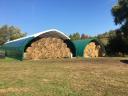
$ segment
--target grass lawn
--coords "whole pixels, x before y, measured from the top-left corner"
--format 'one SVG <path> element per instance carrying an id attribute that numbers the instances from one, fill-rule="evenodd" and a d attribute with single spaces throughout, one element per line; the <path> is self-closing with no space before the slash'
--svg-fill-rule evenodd
<path id="1" fill-rule="evenodd" d="M 96 59 L 75 59 L 69 60 L 71 59 L 49 60 L 29 61 L 18 61 L 10 59 L 0 59 L 0 96 L 128 96 L 128 63 L 127 58 L 98 58 Z"/>

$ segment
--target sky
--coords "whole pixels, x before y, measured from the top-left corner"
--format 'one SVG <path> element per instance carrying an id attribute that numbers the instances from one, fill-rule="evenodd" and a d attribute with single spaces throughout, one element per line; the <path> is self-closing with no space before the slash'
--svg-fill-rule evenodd
<path id="1" fill-rule="evenodd" d="M 118 27 L 114 24 L 113 19 L 113 18 L 111 14 L 111 9 L 114 4 L 115 4 L 116 0 L 0 0 L 0 26 L 5 25 L 3 24 L 13 25 L 19 27 L 22 31 L 27 33 L 29 35 L 40 32 L 45 30 L 52 29 L 57 29 L 63 32 L 68 35 L 73 33 L 78 32 L 82 34 L 84 33 L 92 36 L 106 32 L 113 29 L 115 29 Z"/>

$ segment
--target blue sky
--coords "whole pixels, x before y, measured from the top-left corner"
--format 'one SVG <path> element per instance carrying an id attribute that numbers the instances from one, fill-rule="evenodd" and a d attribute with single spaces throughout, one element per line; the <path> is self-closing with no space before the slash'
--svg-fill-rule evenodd
<path id="1" fill-rule="evenodd" d="M 95 35 L 114 29 L 118 27 L 114 25 L 113 18 L 111 14 L 111 9 L 113 5 L 114 5 L 116 0 L 0 0 L 0 25 L 8 24 L 9 25 L 14 25 L 22 29 L 22 31 L 29 33 L 27 34 L 29 35 L 42 31 L 49 29 L 55 28 L 69 35 L 75 32 L 80 32 L 81 34 L 83 33 L 91 35 Z"/>

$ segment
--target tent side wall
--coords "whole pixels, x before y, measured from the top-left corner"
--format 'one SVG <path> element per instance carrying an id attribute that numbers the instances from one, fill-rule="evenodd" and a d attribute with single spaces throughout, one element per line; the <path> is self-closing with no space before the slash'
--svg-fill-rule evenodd
<path id="1" fill-rule="evenodd" d="M 4 58 L 5 56 L 5 51 L 0 45 L 0 58 Z"/>
<path id="2" fill-rule="evenodd" d="M 76 50 L 75 55 L 77 57 L 84 57 L 84 50 L 89 43 L 94 41 L 95 42 L 96 42 L 101 45 L 103 51 L 105 54 L 105 50 L 104 47 L 98 39 L 94 38 L 91 39 L 79 40 L 77 40 L 73 41 L 73 43 L 75 47 Z"/>
<path id="3" fill-rule="evenodd" d="M 16 41 L 4 44 L 1 49 L 1 50 L 5 50 L 5 56 L 13 58 L 20 60 L 23 60 L 23 56 L 25 47 L 30 41 L 34 39 L 34 37 L 31 37 L 27 38 Z"/>

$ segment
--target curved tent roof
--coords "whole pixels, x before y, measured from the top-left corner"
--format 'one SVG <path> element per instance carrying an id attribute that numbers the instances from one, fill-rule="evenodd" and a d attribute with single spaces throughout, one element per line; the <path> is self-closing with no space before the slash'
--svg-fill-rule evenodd
<path id="1" fill-rule="evenodd" d="M 55 36 L 56 34 L 56 38 L 58 36 L 63 39 L 71 39 L 69 37 L 62 32 L 56 29 L 49 29 L 51 30 L 47 30 L 40 32 L 36 33 L 36 34 L 25 37 L 14 40 L 10 41 L 4 44 L 12 43 L 10 42 L 15 42 L 21 40 L 33 37 L 34 38 L 35 38 L 42 35 L 49 36 L 50 35 L 51 36 Z M 52 32 L 52 33 L 51 34 L 51 32 Z"/>
<path id="2" fill-rule="evenodd" d="M 36 34 L 29 36 L 14 40 L 8 42 L 3 45 L 2 48 L 3 49 L 5 50 L 6 56 L 16 58 L 16 59 L 23 60 L 23 57 L 25 48 L 27 45 L 28 44 L 34 39 L 38 37 L 50 37 L 48 36 L 52 37 L 55 37 L 63 39 L 63 40 L 70 39 L 69 37 L 62 32 L 61 31 L 54 29 L 50 29 L 52 30 L 48 30 L 41 32 L 40 32 Z"/>

